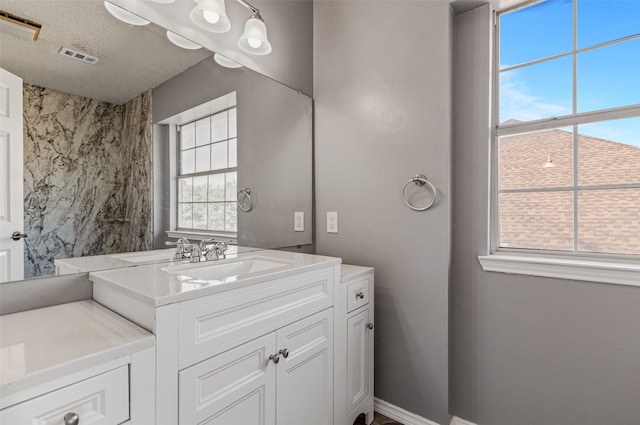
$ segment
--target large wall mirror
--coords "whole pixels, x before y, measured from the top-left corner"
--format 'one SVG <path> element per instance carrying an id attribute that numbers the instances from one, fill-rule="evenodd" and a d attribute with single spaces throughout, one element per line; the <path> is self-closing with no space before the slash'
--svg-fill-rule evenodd
<path id="1" fill-rule="evenodd" d="M 28 237 L 11 243 L 19 244 L 24 279 L 56 274 L 55 260 L 102 255 L 115 257 L 119 254 L 165 248 L 164 242 L 179 236 L 231 238 L 241 246 L 261 249 L 309 246 L 312 242 L 312 100 L 308 96 L 247 68 L 225 68 L 215 62 L 211 50 L 185 50 L 169 42 L 164 28 L 155 24 L 137 26 L 121 23 L 107 12 L 102 1 L 57 1 L 3 0 L 2 11 L 42 24 L 37 41 L 3 33 L 0 39 L 0 67 L 23 79 L 23 225 L 15 229 Z M 0 280 L 16 280 L 1 263 Z M 1 234 L 8 244 L 10 235 Z"/>

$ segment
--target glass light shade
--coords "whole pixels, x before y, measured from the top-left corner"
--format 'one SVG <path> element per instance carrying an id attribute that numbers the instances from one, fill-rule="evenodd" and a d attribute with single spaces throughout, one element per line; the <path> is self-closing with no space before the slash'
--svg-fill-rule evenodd
<path id="1" fill-rule="evenodd" d="M 267 55 L 273 50 L 268 40 L 266 25 L 258 16 L 254 15 L 248 19 L 245 25 L 244 32 L 238 41 L 238 45 L 244 52 L 255 55 Z"/>
<path id="2" fill-rule="evenodd" d="M 215 62 L 224 67 L 229 68 L 240 68 L 244 65 L 242 65 L 218 53 L 214 53 L 214 58 Z"/>
<path id="3" fill-rule="evenodd" d="M 175 0 L 152 0 L 158 3 L 167 4 L 169 4 L 175 2 Z"/>
<path id="4" fill-rule="evenodd" d="M 124 22 L 132 25 L 136 25 L 140 26 L 149 24 L 149 21 L 138 16 L 128 11 L 105 0 L 104 5 L 107 10 L 111 15 L 120 20 Z"/>
<path id="5" fill-rule="evenodd" d="M 226 13 L 224 0 L 195 0 L 197 4 L 192 10 L 190 14 L 190 18 L 196 25 L 205 30 L 216 33 L 223 33 L 229 31 L 231 25 Z"/>
<path id="6" fill-rule="evenodd" d="M 198 44 L 193 42 L 179 35 L 167 30 L 166 35 L 169 40 L 175 45 L 184 49 L 192 50 L 196 50 L 202 47 Z"/>

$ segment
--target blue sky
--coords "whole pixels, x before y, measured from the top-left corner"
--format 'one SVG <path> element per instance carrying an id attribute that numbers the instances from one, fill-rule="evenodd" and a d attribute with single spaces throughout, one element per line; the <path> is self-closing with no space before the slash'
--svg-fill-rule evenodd
<path id="1" fill-rule="evenodd" d="M 500 22 L 500 69 L 572 51 L 573 43 L 573 0 L 547 0 L 530 7 L 502 15 Z M 526 67 L 500 72 L 500 122 L 510 119 L 529 120 L 568 114 L 573 111 L 573 56 L 569 55 Z M 583 112 L 635 104 L 640 104 L 640 38 L 577 54 L 577 112 Z M 578 15 L 577 42 L 578 50 L 602 43 L 640 34 L 640 0 L 576 0 Z M 583 126 L 579 132 L 640 147 L 640 117 Z"/>

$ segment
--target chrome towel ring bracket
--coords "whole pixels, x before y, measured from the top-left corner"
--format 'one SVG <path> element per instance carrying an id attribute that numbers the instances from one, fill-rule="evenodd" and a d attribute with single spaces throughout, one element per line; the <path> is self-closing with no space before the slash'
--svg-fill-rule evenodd
<path id="1" fill-rule="evenodd" d="M 404 203 L 411 209 L 415 211 L 424 211 L 432 207 L 436 200 L 437 195 L 437 191 L 434 185 L 428 180 L 424 174 L 419 174 L 414 177 L 405 183 L 402 193 Z M 430 190 L 432 194 L 432 199 L 427 205 L 419 207 L 414 205 L 410 203 L 407 197 L 406 191 L 410 183 L 414 183 L 417 187 L 425 187 L 426 190 Z"/>
<path id="2" fill-rule="evenodd" d="M 253 204 L 251 196 L 251 188 L 246 188 L 241 190 L 237 194 L 237 204 L 240 209 L 245 212 L 250 212 L 253 208 Z M 245 199 L 241 201 L 241 197 Z M 249 206 L 244 206 L 247 205 Z"/>

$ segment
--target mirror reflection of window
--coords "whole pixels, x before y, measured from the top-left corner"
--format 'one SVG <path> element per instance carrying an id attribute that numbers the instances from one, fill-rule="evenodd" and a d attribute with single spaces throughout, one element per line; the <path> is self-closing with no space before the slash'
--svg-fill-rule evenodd
<path id="1" fill-rule="evenodd" d="M 210 232 L 237 232 L 237 115 L 236 105 L 177 127 L 178 135 L 178 166 L 177 229 Z"/>

